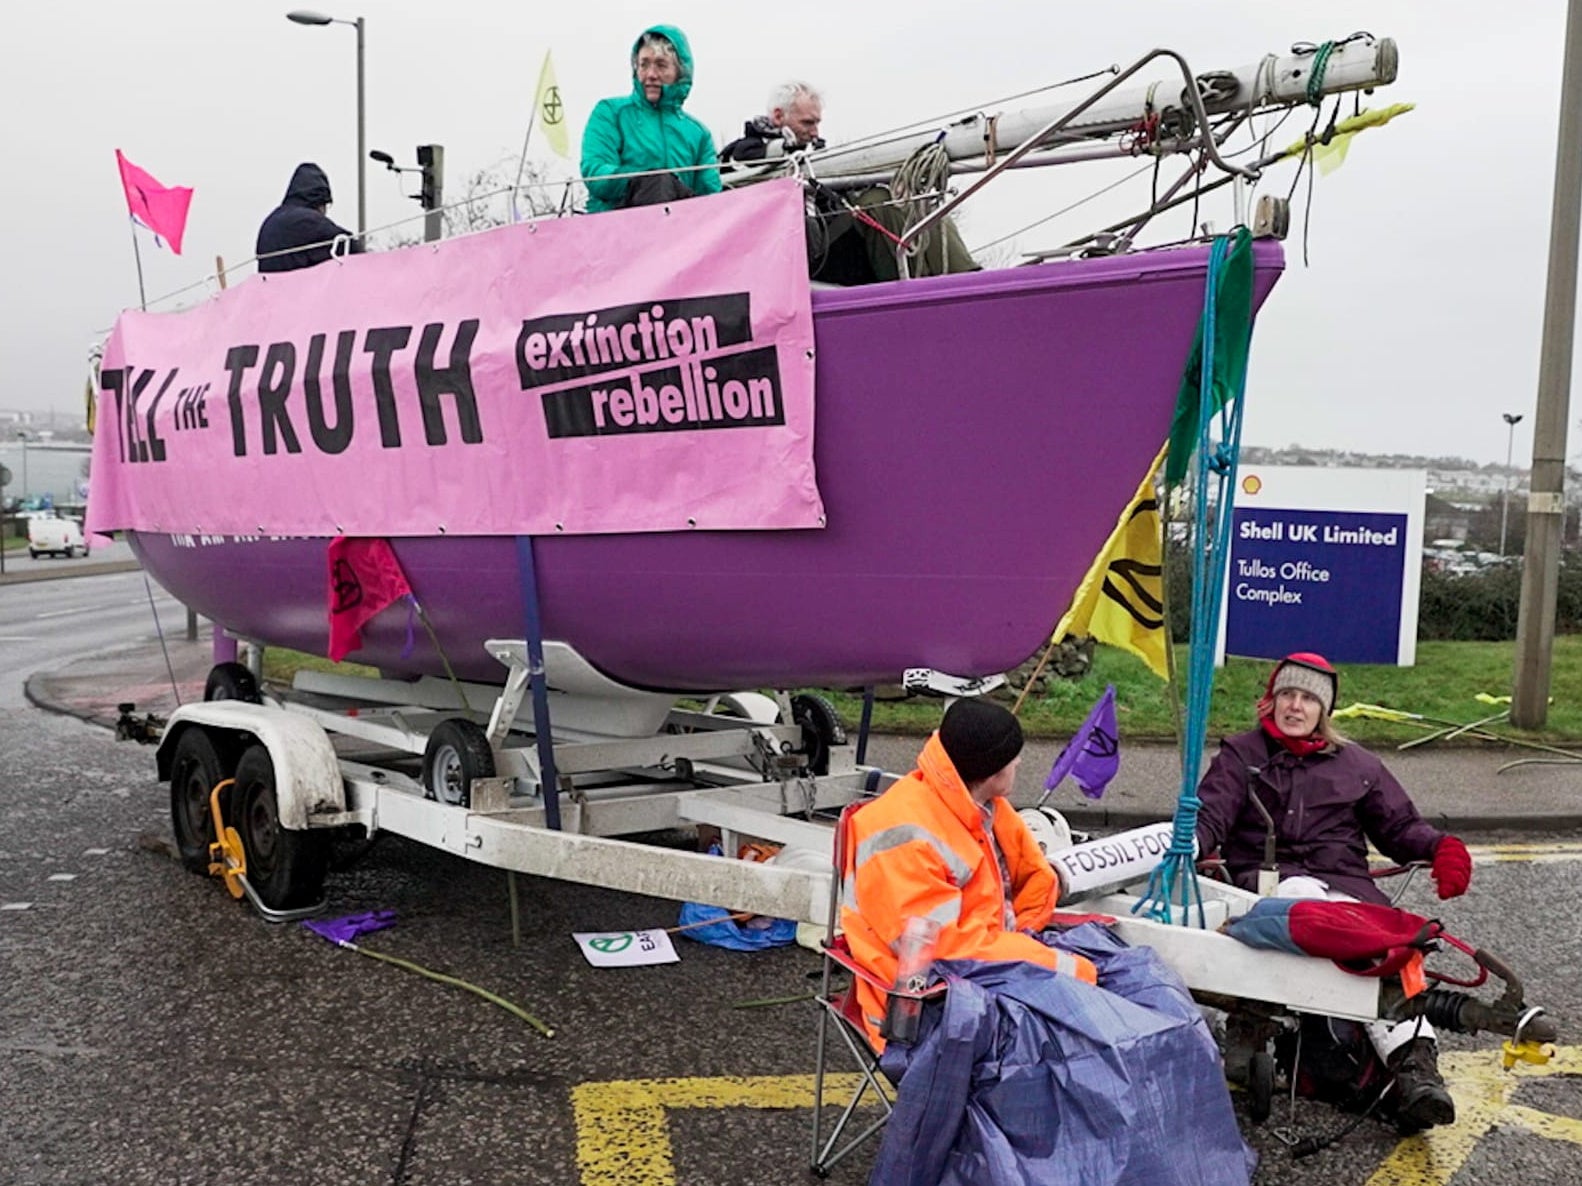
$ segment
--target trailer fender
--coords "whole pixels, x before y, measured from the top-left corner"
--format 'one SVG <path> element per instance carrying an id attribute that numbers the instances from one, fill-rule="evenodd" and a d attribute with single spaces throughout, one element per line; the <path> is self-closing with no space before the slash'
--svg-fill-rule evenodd
<path id="1" fill-rule="evenodd" d="M 266 746 L 274 766 L 277 802 L 282 826 L 290 830 L 307 830 L 310 815 L 342 812 L 345 808 L 345 789 L 339 763 L 328 734 L 317 722 L 275 706 L 231 700 L 219 700 L 182 705 L 171 714 L 155 758 L 160 779 L 168 779 L 177 742 L 186 729 L 201 728 L 247 742 L 254 739 Z"/>

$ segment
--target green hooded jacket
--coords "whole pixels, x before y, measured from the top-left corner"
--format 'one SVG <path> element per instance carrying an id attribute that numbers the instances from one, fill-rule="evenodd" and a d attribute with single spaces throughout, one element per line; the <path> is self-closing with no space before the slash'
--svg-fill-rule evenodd
<path id="1" fill-rule="evenodd" d="M 678 81 L 663 87 L 657 104 L 648 102 L 634 68 L 630 95 L 601 100 L 590 115 L 582 140 L 581 172 L 589 193 L 588 212 L 610 211 L 622 205 L 630 179 L 599 180 L 610 175 L 653 170 L 684 170 L 692 166 L 717 164 L 717 156 L 711 132 L 700 122 L 682 110 L 694 79 L 694 63 L 687 37 L 676 27 L 656 24 L 645 31 L 667 37 L 676 48 L 680 66 Z M 699 195 L 718 193 L 722 187 L 717 168 L 678 172 L 677 177 Z M 641 35 L 633 44 L 633 60 Z"/>

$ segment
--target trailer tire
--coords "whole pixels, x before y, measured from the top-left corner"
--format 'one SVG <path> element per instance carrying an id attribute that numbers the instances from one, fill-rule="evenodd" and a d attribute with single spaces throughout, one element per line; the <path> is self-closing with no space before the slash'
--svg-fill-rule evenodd
<path id="1" fill-rule="evenodd" d="M 195 874 L 207 875 L 209 868 L 209 845 L 216 839 L 210 807 L 210 796 L 214 787 L 227 776 L 219 750 L 207 732 L 200 727 L 190 726 L 180 735 L 172 761 L 170 783 L 172 827 L 180 859 L 184 868 Z"/>
<path id="2" fill-rule="evenodd" d="M 256 678 L 250 669 L 238 662 L 226 662 L 213 666 L 205 683 L 204 701 L 236 700 L 254 704 L 262 703 Z"/>
<path id="3" fill-rule="evenodd" d="M 833 747 L 846 744 L 846 731 L 833 704 L 824 696 L 814 693 L 801 693 L 791 697 L 792 720 L 802 728 L 804 751 L 807 755 L 809 771 L 817 776 L 829 774 L 831 751 Z"/>
<path id="4" fill-rule="evenodd" d="M 432 733 L 425 749 L 422 776 L 425 797 L 453 806 L 470 807 L 472 779 L 493 778 L 496 772 L 494 755 L 485 731 L 472 721 L 462 718 L 450 718 L 441 722 Z"/>
<path id="5" fill-rule="evenodd" d="M 328 841 L 324 832 L 286 829 L 281 823 L 273 761 L 265 745 L 253 744 L 242 754 L 234 776 L 232 821 L 242 840 L 249 883 L 266 906 L 278 910 L 309 906 L 320 899 L 328 862 Z"/>

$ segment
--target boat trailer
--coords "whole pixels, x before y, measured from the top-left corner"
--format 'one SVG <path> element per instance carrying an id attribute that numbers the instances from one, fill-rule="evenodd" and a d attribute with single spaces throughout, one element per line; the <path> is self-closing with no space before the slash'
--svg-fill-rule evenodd
<path id="1" fill-rule="evenodd" d="M 122 712 L 122 734 L 158 743 L 158 771 L 170 783 L 173 824 L 184 865 L 213 875 L 274 922 L 320 911 L 331 831 L 390 832 L 461 858 L 506 870 L 823 926 L 827 918 L 833 824 L 844 806 L 884 790 L 897 777 L 859 763 L 865 737 L 850 738 L 822 696 L 742 693 L 685 708 L 673 697 L 616 685 L 562 644 L 545 643 L 546 680 L 553 712 L 555 793 L 547 797 L 525 689 L 529 657 L 520 639 L 486 644 L 508 671 L 503 687 L 426 678 L 410 682 L 302 671 L 286 696 L 263 695 L 247 668 L 225 663 L 210 677 L 211 694 L 242 696 L 182 705 L 164 723 Z M 1505 986 L 1495 1002 L 1444 986 L 1408 999 L 1395 981 L 1353 976 L 1328 960 L 1249 948 L 1219 930 L 1258 901 L 1257 894 L 1204 878 L 1204 917 L 1160 923 L 1136 913 L 1149 867 L 1147 844 L 1132 844 L 1132 862 L 1084 861 L 1081 843 L 1057 856 L 1066 890 L 1060 906 L 1107 916 L 1128 944 L 1153 946 L 1202 1001 L 1254 1022 L 1245 1032 L 1264 1033 L 1292 1015 L 1315 1014 L 1364 1021 L 1425 1016 L 1443 1029 L 1503 1034 L 1507 1059 L 1533 1059 L 1558 1033 L 1551 1018 L 1525 1002 L 1520 981 L 1499 959 L 1476 951 L 1480 985 L 1490 972 Z M 770 841 L 803 858 L 764 862 L 728 859 L 643 841 L 642 836 L 698 826 L 717 828 L 727 854 L 744 838 Z M 1261 1044 L 1227 1049 L 1228 1070 L 1257 1082 L 1262 1065 Z M 1069 873 L 1085 865 L 1107 871 L 1085 878 Z"/>

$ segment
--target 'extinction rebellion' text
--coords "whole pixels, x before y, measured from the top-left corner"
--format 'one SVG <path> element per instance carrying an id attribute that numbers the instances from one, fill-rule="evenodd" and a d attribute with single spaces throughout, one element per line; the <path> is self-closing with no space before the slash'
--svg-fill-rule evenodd
<path id="1" fill-rule="evenodd" d="M 772 345 L 722 354 L 722 349 L 751 343 L 750 297 L 746 292 L 649 304 L 620 306 L 576 314 L 551 316 L 524 323 L 517 341 L 516 357 L 522 389 L 531 390 L 582 378 L 585 382 L 542 393 L 548 436 L 558 438 L 773 425 L 784 424 L 776 347 Z"/>

